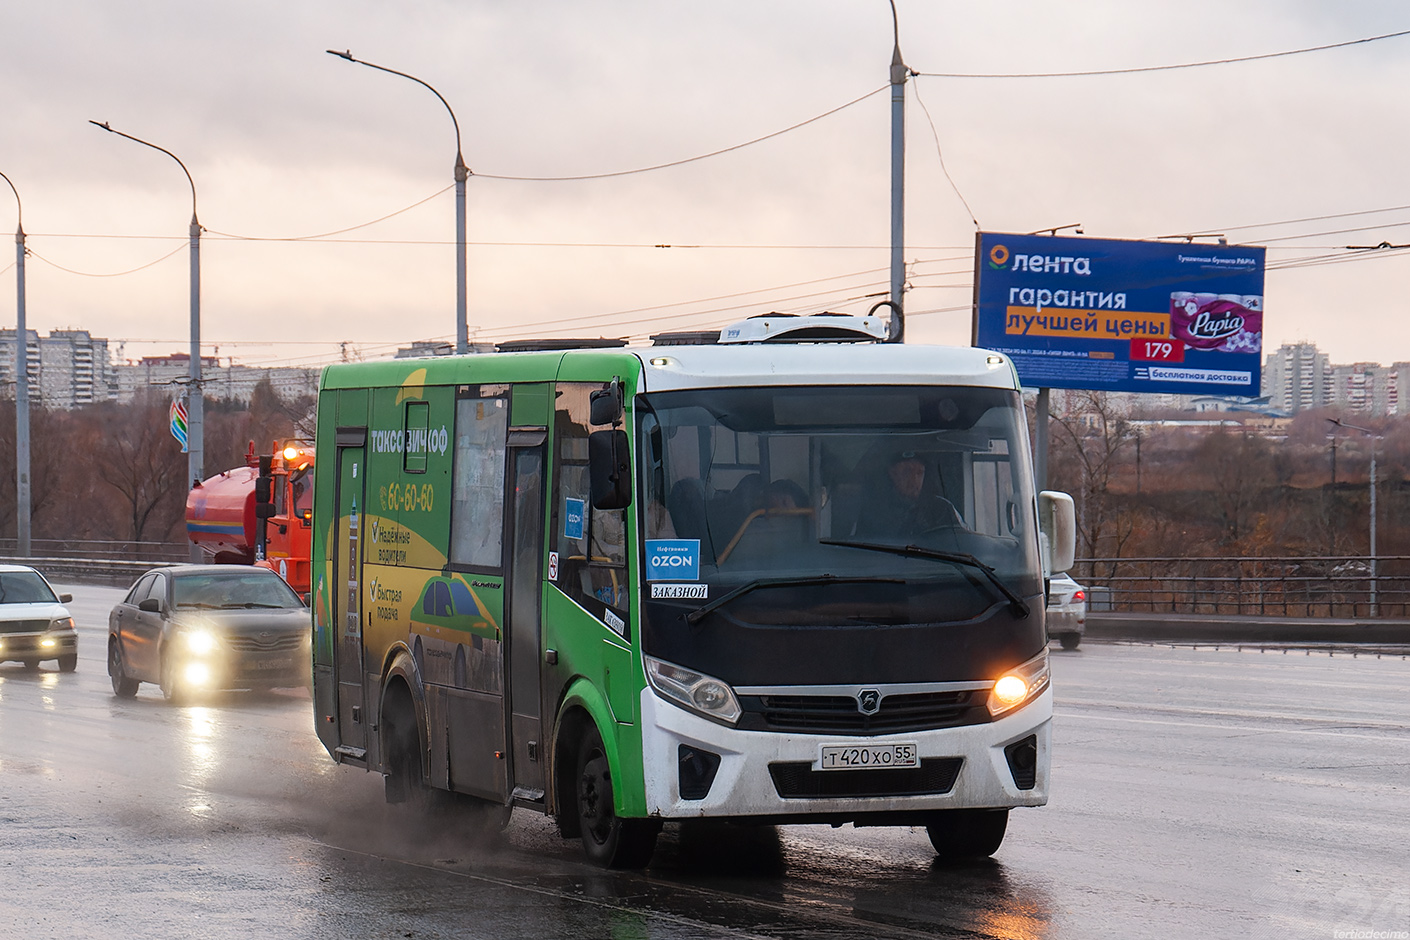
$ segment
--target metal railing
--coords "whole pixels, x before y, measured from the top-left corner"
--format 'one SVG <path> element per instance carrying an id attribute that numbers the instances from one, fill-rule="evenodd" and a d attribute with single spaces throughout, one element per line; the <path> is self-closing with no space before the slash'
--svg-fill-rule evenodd
<path id="1" fill-rule="evenodd" d="M 1115 611 L 1343 618 L 1404 618 L 1410 615 L 1410 556 L 1380 556 L 1373 560 L 1367 556 L 1313 556 L 1160 558 L 1080 559 L 1072 570 L 1073 577 L 1089 587 L 1090 609 Z"/>
<path id="2" fill-rule="evenodd" d="M 73 540 L 31 539 L 31 553 L 32 557 L 138 561 L 157 563 L 187 561 L 191 552 L 188 543 L 120 540 Z M 17 540 L 13 538 L 0 538 L 0 556 L 13 557 L 17 550 Z"/>

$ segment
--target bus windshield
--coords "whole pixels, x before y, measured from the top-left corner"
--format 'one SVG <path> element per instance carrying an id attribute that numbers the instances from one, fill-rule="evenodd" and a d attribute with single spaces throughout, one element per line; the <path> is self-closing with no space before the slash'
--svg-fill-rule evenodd
<path id="1" fill-rule="evenodd" d="M 992 604 L 1005 602 L 1004 586 L 1030 597 L 1041 579 L 1034 535 L 1034 498 L 1023 408 L 1017 391 L 981 387 L 872 386 L 731 388 L 652 393 L 638 398 L 643 481 L 641 507 L 648 582 L 704 582 L 716 586 L 700 593 L 653 591 L 653 596 L 716 597 L 754 580 L 891 578 L 924 585 L 932 597 L 936 582 L 953 582 L 972 602 L 953 605 L 953 617 L 975 616 Z M 672 564 L 672 551 L 688 558 L 698 541 L 698 563 Z"/>

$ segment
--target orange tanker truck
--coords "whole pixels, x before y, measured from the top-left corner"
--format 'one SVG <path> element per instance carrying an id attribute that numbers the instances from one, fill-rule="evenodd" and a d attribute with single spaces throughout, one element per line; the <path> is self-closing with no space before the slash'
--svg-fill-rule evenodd
<path id="1" fill-rule="evenodd" d="M 276 443 L 271 453 L 257 455 L 251 441 L 244 466 L 225 471 L 194 486 L 187 497 L 186 520 L 188 539 L 213 557 L 214 563 L 258 565 L 276 570 L 297 593 L 306 594 L 310 588 L 310 560 L 314 448 L 305 442 Z"/>

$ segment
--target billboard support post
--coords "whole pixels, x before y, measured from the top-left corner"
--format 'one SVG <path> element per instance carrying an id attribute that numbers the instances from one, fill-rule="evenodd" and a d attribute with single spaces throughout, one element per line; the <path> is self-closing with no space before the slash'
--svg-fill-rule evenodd
<path id="1" fill-rule="evenodd" d="M 1049 423 L 1050 411 L 1050 388 L 1044 387 L 1038 389 L 1035 416 L 1035 473 L 1036 487 L 1039 492 L 1048 489 Z"/>

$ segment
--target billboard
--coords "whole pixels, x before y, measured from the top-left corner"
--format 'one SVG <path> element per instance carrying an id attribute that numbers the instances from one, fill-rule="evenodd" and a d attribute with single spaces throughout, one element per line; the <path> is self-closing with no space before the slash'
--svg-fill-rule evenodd
<path id="1" fill-rule="evenodd" d="M 1115 391 L 1259 397 L 1263 311 L 1264 248 L 1258 247 L 1099 239 L 981 232 L 977 235 L 973 343 L 1011 356 L 1023 386 Z"/>

